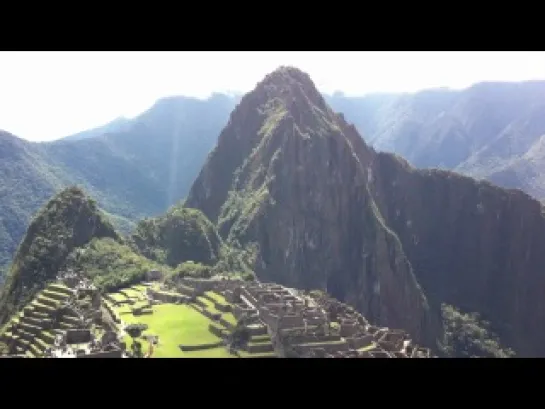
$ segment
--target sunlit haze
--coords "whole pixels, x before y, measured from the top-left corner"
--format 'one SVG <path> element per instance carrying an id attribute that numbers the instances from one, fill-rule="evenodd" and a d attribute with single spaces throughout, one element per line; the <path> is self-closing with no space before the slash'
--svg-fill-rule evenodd
<path id="1" fill-rule="evenodd" d="M 446 87 L 459 89 L 481 81 L 518 81 L 545 78 L 545 52 L 1 52 L 0 57 L 0 128 L 31 141 L 42 141 L 55 139 L 106 123 L 119 116 L 132 117 L 147 109 L 160 97 L 174 95 L 206 97 L 213 92 L 247 92 L 269 72 L 281 65 L 291 65 L 308 72 L 321 92 L 341 91 L 348 95 L 361 95 L 378 92 L 411 92 L 427 88 Z"/>

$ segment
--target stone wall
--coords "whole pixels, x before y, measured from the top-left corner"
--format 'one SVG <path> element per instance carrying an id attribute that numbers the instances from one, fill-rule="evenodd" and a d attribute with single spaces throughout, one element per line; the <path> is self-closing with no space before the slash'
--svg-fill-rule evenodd
<path id="1" fill-rule="evenodd" d="M 121 350 L 113 350 L 111 351 L 106 351 L 96 352 L 88 354 L 83 355 L 79 355 L 78 358 L 122 358 L 122 354 L 123 354 Z"/>
<path id="2" fill-rule="evenodd" d="M 168 293 L 154 290 L 148 287 L 146 290 L 147 295 L 153 299 L 153 300 L 157 300 L 166 303 L 185 303 L 190 301 L 190 297 L 186 295 L 172 293 Z"/>
<path id="3" fill-rule="evenodd" d="M 212 349 L 220 347 L 224 345 L 223 341 L 217 341 L 219 342 L 212 343 L 193 345 L 179 345 L 179 348 L 183 351 L 189 352 L 190 351 L 195 351 L 199 350 Z"/>
<path id="4" fill-rule="evenodd" d="M 154 270 L 146 272 L 145 276 L 147 281 L 158 281 L 163 279 L 164 278 L 164 274 L 160 271 L 156 270 Z"/>
<path id="5" fill-rule="evenodd" d="M 75 344 L 86 343 L 91 341 L 91 334 L 90 330 L 86 329 L 70 329 L 66 331 L 66 343 L 69 344 Z"/>
<path id="6" fill-rule="evenodd" d="M 373 336 L 374 335 L 369 334 L 364 336 L 351 338 L 347 338 L 347 341 L 351 348 L 356 350 L 362 348 L 372 345 L 375 340 Z"/>

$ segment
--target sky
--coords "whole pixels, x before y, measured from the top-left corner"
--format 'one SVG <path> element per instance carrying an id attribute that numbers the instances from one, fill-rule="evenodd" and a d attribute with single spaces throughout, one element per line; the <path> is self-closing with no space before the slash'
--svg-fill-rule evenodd
<path id="1" fill-rule="evenodd" d="M 213 92 L 232 92 L 243 93 L 251 90 L 265 75 L 281 65 L 295 66 L 308 73 L 320 91 L 327 93 L 341 91 L 348 95 L 362 95 L 379 92 L 413 92 L 423 89 L 442 87 L 460 89 L 482 81 L 519 81 L 545 78 L 545 52 L 0 52 L 0 128 L 25 139 L 35 141 L 53 140 L 104 124 L 119 116 L 133 117 L 147 109 L 159 98 L 172 95 L 183 95 L 205 98 Z"/>

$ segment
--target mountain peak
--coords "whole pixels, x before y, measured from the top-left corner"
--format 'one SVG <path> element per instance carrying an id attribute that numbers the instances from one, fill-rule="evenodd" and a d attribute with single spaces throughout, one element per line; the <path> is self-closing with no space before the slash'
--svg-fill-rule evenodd
<path id="1" fill-rule="evenodd" d="M 246 249 L 245 261 L 258 278 L 296 288 L 326 290 L 337 299 L 351 304 L 381 325 L 407 329 L 418 343 L 430 344 L 438 326 L 399 243 L 384 224 L 368 188 L 368 167 L 372 164 L 373 154 L 356 131 L 330 109 L 308 75 L 293 67 L 280 67 L 262 80 L 250 93 L 246 94 L 235 110 L 187 197 L 186 206 L 197 208 L 218 225 L 220 235 L 231 245 Z"/>
<path id="2" fill-rule="evenodd" d="M 304 84 L 308 86 L 315 87 L 313 82 L 309 75 L 301 70 L 295 67 L 289 66 L 281 66 L 276 69 L 270 73 L 266 75 L 264 79 L 259 84 L 264 84 L 269 83 L 279 85 L 283 85 L 289 82 L 296 82 L 300 84 Z"/>
<path id="3" fill-rule="evenodd" d="M 327 108 L 324 100 L 314 83 L 308 74 L 295 67 L 285 66 L 281 66 L 270 73 L 260 82 L 257 85 L 252 93 L 260 94 L 264 97 L 270 99 L 277 99 L 281 100 L 290 113 L 292 108 L 296 107 L 301 108 L 302 104 L 308 108 L 315 106 L 323 110 Z"/>

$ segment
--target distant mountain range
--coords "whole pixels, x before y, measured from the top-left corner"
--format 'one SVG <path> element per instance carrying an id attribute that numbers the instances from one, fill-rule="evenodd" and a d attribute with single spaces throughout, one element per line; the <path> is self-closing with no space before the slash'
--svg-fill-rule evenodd
<path id="1" fill-rule="evenodd" d="M 94 197 L 121 230 L 126 232 L 133 228 L 135 219 L 158 214 L 185 197 L 191 185 L 240 98 L 216 94 L 206 100 L 184 97 L 172 97 L 161 99 L 147 111 L 133 119 L 118 118 L 103 126 L 47 143 L 31 143 L 5 132 L 0 133 L 0 266 L 9 262 L 27 227 L 32 214 L 55 192 L 70 184 L 79 184 Z M 538 198 L 545 198 L 545 177 L 541 176 L 545 165 L 545 149 L 543 139 L 545 131 L 545 82 L 526 82 L 522 83 L 482 83 L 461 91 L 439 89 L 410 94 L 392 94 L 349 97 L 339 94 L 324 97 L 330 106 L 354 124 L 365 140 L 376 149 L 397 153 L 417 167 L 439 167 L 490 180 L 502 186 L 520 188 Z"/>
<path id="2" fill-rule="evenodd" d="M 115 119 L 104 125 L 84 131 L 62 138 L 67 141 L 70 140 L 72 141 L 86 139 L 104 135 L 109 134 L 121 133 L 130 129 L 132 121 L 124 117 L 120 117 Z"/>
<path id="3" fill-rule="evenodd" d="M 172 97 L 159 100 L 147 111 L 132 120 L 118 119 L 107 125 L 52 142 L 42 143 L 32 143 L 5 132 L 0 132 L 0 266 L 8 263 L 22 238 L 33 214 L 56 192 L 69 185 L 78 184 L 94 197 L 120 230 L 126 232 L 131 230 L 136 220 L 161 213 L 186 195 L 207 155 L 214 145 L 219 132 L 228 120 L 230 114 L 236 103 L 236 99 L 218 94 L 204 100 L 182 97 Z"/>
<path id="4" fill-rule="evenodd" d="M 422 168 L 444 168 L 479 178 L 487 179 L 501 186 L 521 189 L 540 199 L 545 197 L 545 81 L 530 81 L 518 83 L 480 83 L 461 91 L 443 89 L 422 91 L 414 94 L 392 95 L 375 95 L 359 98 L 350 98 L 339 95 L 326 98 L 335 110 L 344 114 L 349 122 L 353 122 L 362 134 L 365 140 L 378 150 L 397 153 L 409 161 L 412 165 Z"/>

